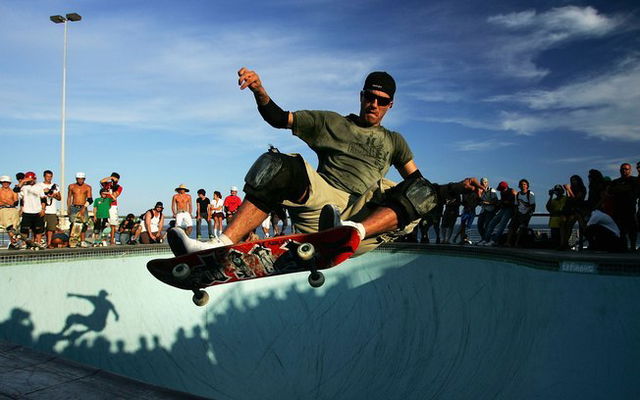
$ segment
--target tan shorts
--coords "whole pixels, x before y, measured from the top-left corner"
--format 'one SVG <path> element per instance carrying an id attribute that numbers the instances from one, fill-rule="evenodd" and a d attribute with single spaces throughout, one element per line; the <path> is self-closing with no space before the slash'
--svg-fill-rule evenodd
<path id="1" fill-rule="evenodd" d="M 382 204 L 384 192 L 396 185 L 393 181 L 383 178 L 374 184 L 363 195 L 352 195 L 332 186 L 305 161 L 305 166 L 310 182 L 309 198 L 303 205 L 287 201 L 282 203 L 288 210 L 293 224 L 298 232 L 305 233 L 318 232 L 318 221 L 322 207 L 327 204 L 334 204 L 342 211 L 341 215 L 343 220 L 350 220 L 356 222 L 361 222 L 380 204 Z M 419 220 L 416 220 L 403 229 L 384 233 L 374 237 L 368 238 L 362 241 L 355 255 L 357 256 L 374 249 L 381 244 L 405 235 L 411 232 Z"/>
<path id="2" fill-rule="evenodd" d="M 44 221 L 45 219 L 45 227 L 46 231 L 54 231 L 57 229 L 58 221 L 58 216 L 55 214 L 45 214 Z"/>
<path id="3" fill-rule="evenodd" d="M 14 230 L 19 230 L 20 226 L 20 222 L 19 209 L 15 208 L 0 208 L 0 227 L 6 229 L 13 225 Z"/>

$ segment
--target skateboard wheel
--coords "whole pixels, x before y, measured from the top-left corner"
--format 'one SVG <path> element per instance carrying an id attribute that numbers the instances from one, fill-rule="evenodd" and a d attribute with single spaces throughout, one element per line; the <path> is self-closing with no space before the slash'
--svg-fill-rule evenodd
<path id="1" fill-rule="evenodd" d="M 194 291 L 194 296 L 193 294 L 192 300 L 195 305 L 200 307 L 203 306 L 207 304 L 209 300 L 209 296 L 207 292 L 202 290 L 197 290 L 199 291 Z"/>
<path id="2" fill-rule="evenodd" d="M 323 273 L 319 271 L 317 271 L 311 273 L 308 278 L 309 285 L 315 288 L 322 286 L 325 282 L 325 278 Z"/>
<path id="3" fill-rule="evenodd" d="M 188 265 L 184 263 L 181 263 L 177 265 L 172 269 L 172 274 L 176 279 L 180 279 L 181 280 L 187 278 L 190 274 L 190 269 Z"/>
<path id="4" fill-rule="evenodd" d="M 310 260 L 314 255 L 315 254 L 315 250 L 314 246 L 310 243 L 302 243 L 297 249 L 297 254 L 301 260 L 306 261 Z"/>

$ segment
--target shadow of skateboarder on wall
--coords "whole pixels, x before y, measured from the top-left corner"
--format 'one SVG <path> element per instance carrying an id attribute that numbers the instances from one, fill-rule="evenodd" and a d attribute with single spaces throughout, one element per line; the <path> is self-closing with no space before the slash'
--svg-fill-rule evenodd
<path id="1" fill-rule="evenodd" d="M 101 290 L 97 296 L 68 293 L 66 297 L 73 297 L 86 300 L 93 304 L 94 310 L 89 315 L 75 314 L 70 314 L 66 319 L 65 325 L 59 333 L 62 336 L 71 329 L 79 326 L 85 329 L 73 330 L 66 337 L 71 341 L 75 341 L 83 335 L 89 332 L 102 332 L 106 326 L 109 313 L 113 312 L 116 321 L 119 321 L 119 315 L 113 304 L 107 298 L 108 294 L 106 290 Z"/>

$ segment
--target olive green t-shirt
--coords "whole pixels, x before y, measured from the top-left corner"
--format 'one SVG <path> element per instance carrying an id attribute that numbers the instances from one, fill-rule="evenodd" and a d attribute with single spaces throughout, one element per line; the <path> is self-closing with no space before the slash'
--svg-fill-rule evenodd
<path id="1" fill-rule="evenodd" d="M 334 112 L 324 111 L 305 111 L 295 111 L 292 129 L 293 133 L 307 143 L 311 149 L 317 153 L 319 161 L 317 171 L 331 185 L 348 193 L 362 194 L 370 187 L 386 175 L 391 165 L 400 168 L 413 159 L 413 155 L 408 145 L 401 134 L 388 130 L 382 126 L 372 127 L 362 127 L 356 124 L 358 117 L 353 114 L 346 117 Z"/>

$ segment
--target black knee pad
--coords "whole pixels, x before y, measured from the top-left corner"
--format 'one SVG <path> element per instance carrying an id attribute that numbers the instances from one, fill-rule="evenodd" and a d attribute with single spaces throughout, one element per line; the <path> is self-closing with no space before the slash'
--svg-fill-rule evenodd
<path id="1" fill-rule="evenodd" d="M 298 201 L 304 194 L 310 183 L 302 157 L 288 155 L 277 152 L 270 151 L 261 155 L 254 163 L 245 177 L 245 184 L 243 189 L 246 194 L 246 198 L 263 211 L 268 213 L 285 200 Z"/>
<path id="2" fill-rule="evenodd" d="M 411 222 L 418 219 L 426 216 L 432 209 L 438 205 L 438 200 L 437 187 L 426 179 L 417 171 L 399 184 L 385 192 L 385 202 L 382 204 L 394 210 L 398 217 L 398 227 L 402 229 Z"/>

